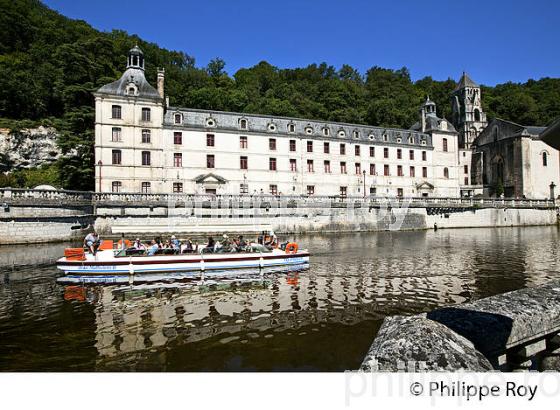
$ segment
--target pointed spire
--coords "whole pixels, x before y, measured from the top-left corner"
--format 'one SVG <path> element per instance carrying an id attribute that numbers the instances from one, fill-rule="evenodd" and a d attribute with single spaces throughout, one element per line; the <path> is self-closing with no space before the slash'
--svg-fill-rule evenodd
<path id="1" fill-rule="evenodd" d="M 480 86 L 472 80 L 464 70 L 455 90 L 456 91 L 460 90 L 467 87 L 471 87 L 475 88 Z"/>

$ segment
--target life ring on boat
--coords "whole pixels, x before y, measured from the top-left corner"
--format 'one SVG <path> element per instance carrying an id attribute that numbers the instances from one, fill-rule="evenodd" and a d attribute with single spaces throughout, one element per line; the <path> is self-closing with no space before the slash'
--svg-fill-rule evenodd
<path id="1" fill-rule="evenodd" d="M 287 244 L 285 249 L 286 253 L 290 253 L 293 254 L 297 252 L 298 250 L 298 244 L 293 242 Z"/>

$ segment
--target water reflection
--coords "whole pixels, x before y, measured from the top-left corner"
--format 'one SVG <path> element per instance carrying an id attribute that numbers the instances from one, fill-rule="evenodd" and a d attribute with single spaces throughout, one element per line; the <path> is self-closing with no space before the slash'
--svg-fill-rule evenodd
<path id="1" fill-rule="evenodd" d="M 556 227 L 530 228 L 479 229 L 313 236 L 297 238 L 312 251 L 310 269 L 297 272 L 250 273 L 228 280 L 147 283 L 131 286 L 63 286 L 56 284 L 57 271 L 51 266 L 36 266 L 17 270 L 0 269 L 0 369 L 27 370 L 341 370 L 357 367 L 385 315 L 410 314 L 545 282 L 558 276 L 560 261 L 557 248 L 558 232 Z"/>

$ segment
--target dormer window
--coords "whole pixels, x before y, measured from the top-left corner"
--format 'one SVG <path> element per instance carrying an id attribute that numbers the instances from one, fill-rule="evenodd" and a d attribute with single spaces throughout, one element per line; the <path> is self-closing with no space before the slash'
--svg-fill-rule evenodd
<path id="1" fill-rule="evenodd" d="M 422 140 L 421 143 L 421 145 L 425 146 L 427 144 L 426 141 L 427 140 Z"/>
<path id="2" fill-rule="evenodd" d="M 127 92 L 128 95 L 130 96 L 134 96 L 136 93 L 135 87 L 133 86 L 129 86 Z"/>
<path id="3" fill-rule="evenodd" d="M 212 118 L 211 117 L 206 119 L 206 126 L 209 127 L 215 127 L 216 125 L 216 121 Z"/>
<path id="4" fill-rule="evenodd" d="M 273 123 L 269 123 L 267 127 L 269 132 L 275 132 L 276 130 L 276 125 Z"/>
<path id="5" fill-rule="evenodd" d="M 246 119 L 240 119 L 239 121 L 239 125 L 240 129 L 246 130 L 248 127 L 248 123 Z"/>
<path id="6" fill-rule="evenodd" d="M 325 136 L 329 136 L 330 134 L 330 129 L 327 127 L 323 127 L 323 135 Z"/>
<path id="7" fill-rule="evenodd" d="M 408 138 L 408 142 L 409 144 L 413 144 L 414 142 L 414 140 L 412 136 Z"/>
<path id="8" fill-rule="evenodd" d="M 353 138 L 358 139 L 359 137 L 359 131 L 355 130 L 353 132 Z"/>
<path id="9" fill-rule="evenodd" d="M 388 136 L 385 132 L 385 134 L 383 134 L 383 141 L 386 142 L 388 141 Z"/>
<path id="10" fill-rule="evenodd" d="M 291 123 L 289 124 L 288 125 L 288 132 L 291 133 L 295 133 L 295 124 Z"/>
<path id="11" fill-rule="evenodd" d="M 346 135 L 344 130 L 339 130 L 337 134 L 339 136 L 337 137 L 344 138 L 345 136 Z"/>
<path id="12" fill-rule="evenodd" d="M 180 113 L 176 113 L 175 115 L 174 113 L 174 123 L 177 124 L 181 124 L 182 122 L 182 115 Z"/>
<path id="13" fill-rule="evenodd" d="M 368 139 L 369 137 L 369 140 L 373 141 L 375 137 L 373 133 L 369 134 Z"/>
<path id="14" fill-rule="evenodd" d="M 313 132 L 313 128 L 310 126 L 306 126 L 305 128 L 305 132 L 307 135 L 311 135 Z"/>
<path id="15" fill-rule="evenodd" d="M 402 139 L 400 138 L 401 137 L 397 138 L 396 142 L 398 143 L 402 143 Z"/>

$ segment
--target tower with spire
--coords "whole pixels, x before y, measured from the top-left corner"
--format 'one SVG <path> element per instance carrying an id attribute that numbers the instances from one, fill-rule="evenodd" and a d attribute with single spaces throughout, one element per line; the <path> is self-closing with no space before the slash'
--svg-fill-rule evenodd
<path id="1" fill-rule="evenodd" d="M 469 149 L 473 141 L 482 131 L 487 125 L 487 120 L 481 104 L 481 93 L 480 86 L 471 79 L 466 72 L 463 72 L 457 86 L 452 94 L 452 121 L 459 134 L 459 144 L 461 148 Z"/>

